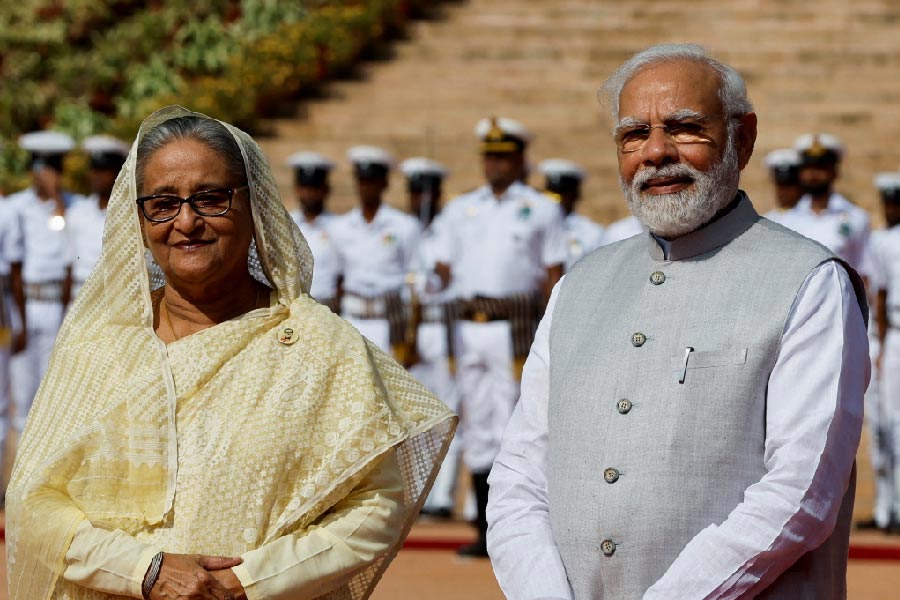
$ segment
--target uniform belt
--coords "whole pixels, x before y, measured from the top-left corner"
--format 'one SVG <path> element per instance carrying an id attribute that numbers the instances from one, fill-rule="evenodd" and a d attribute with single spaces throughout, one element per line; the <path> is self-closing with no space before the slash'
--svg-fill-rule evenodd
<path id="1" fill-rule="evenodd" d="M 887 319 L 889 328 L 894 329 L 900 329 L 900 306 L 890 305 L 892 306 L 888 306 L 887 313 Z"/>
<path id="2" fill-rule="evenodd" d="M 421 323 L 443 323 L 446 321 L 448 305 L 444 304 L 423 304 L 421 307 Z"/>
<path id="3" fill-rule="evenodd" d="M 477 297 L 469 300 L 460 300 L 459 305 L 459 317 L 463 320 L 485 323 L 486 322 L 509 320 L 514 312 L 517 306 L 516 300 L 509 298 L 497 298 Z"/>
<path id="4" fill-rule="evenodd" d="M 383 319 L 387 318 L 387 299 L 385 296 L 373 297 L 365 297 L 352 294 L 345 294 L 342 300 L 342 312 L 351 317 L 361 319 Z"/>
<path id="5" fill-rule="evenodd" d="M 61 302 L 63 294 L 63 282 L 59 281 L 54 282 L 34 283 L 24 283 L 24 293 L 27 300 L 54 302 Z"/>
<path id="6" fill-rule="evenodd" d="M 7 305 L 8 301 L 8 290 L 10 289 L 8 276 L 0 275 L 0 330 L 7 330 L 9 327 L 9 316 L 8 312 L 11 308 Z M 0 340 L 0 346 L 6 344 Z M 1 337 L 4 334 L 0 334 Z"/>

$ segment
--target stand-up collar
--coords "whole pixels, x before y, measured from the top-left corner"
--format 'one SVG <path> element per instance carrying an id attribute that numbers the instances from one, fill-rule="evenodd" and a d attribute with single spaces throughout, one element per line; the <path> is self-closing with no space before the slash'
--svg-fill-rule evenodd
<path id="1" fill-rule="evenodd" d="M 755 222 L 760 218 L 745 192 L 739 189 L 739 199 L 730 210 L 699 229 L 673 240 L 662 240 L 647 232 L 648 246 L 651 258 L 658 261 L 668 260 L 673 261 L 684 260 L 707 253 L 725 245 L 743 233 Z"/>

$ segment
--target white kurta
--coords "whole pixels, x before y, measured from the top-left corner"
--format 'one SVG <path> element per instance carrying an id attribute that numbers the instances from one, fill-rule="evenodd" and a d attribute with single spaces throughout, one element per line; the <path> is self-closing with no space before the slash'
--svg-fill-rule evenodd
<path id="1" fill-rule="evenodd" d="M 795 301 L 784 330 L 781 349 L 768 383 L 765 458 L 768 473 L 748 489 L 744 500 L 723 523 L 704 529 L 688 544 L 660 580 L 644 595 L 645 599 L 697 598 L 738 599 L 764 575 L 782 572 L 797 560 L 790 547 L 821 530 L 821 522 L 833 519 L 840 507 L 841 494 L 836 494 L 836 503 L 823 503 L 818 490 L 844 485 L 856 452 L 857 437 L 841 429 L 847 422 L 836 418 L 843 410 L 862 411 L 856 404 L 869 374 L 848 369 L 849 357 L 867 353 L 867 343 L 853 288 L 843 269 L 829 262 L 809 274 Z M 568 600 L 573 597 L 551 528 L 546 473 L 548 441 L 549 345 L 555 290 L 524 369 L 523 393 L 506 432 L 491 474 L 488 544 L 496 576 L 506 596 L 520 600 Z"/>

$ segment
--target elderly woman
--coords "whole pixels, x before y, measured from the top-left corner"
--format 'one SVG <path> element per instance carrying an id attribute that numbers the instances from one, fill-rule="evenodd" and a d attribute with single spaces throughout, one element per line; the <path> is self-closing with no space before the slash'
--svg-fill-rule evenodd
<path id="1" fill-rule="evenodd" d="M 171 106 L 147 118 L 119 176 L 109 205 L 102 258 L 68 315 L 20 445 L 7 505 L 8 565 L 13 599 L 133 597 L 210 599 L 241 598 L 366 598 L 398 549 L 429 488 L 456 424 L 453 415 L 388 357 L 307 294 L 313 266 L 308 247 L 283 206 L 264 155 L 250 137 L 229 125 Z"/>

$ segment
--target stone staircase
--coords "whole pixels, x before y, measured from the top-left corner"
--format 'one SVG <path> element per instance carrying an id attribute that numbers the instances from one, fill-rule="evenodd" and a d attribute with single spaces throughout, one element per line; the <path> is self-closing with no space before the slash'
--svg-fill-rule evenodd
<path id="1" fill-rule="evenodd" d="M 263 140 L 288 206 L 294 206 L 290 169 L 283 164 L 287 155 L 301 149 L 314 149 L 340 162 L 333 178 L 332 209 L 340 213 L 356 204 L 345 150 L 355 144 L 379 144 L 401 158 L 425 153 L 452 169 L 446 190 L 450 196 L 481 184 L 477 145 L 472 132 L 475 122 L 483 116 L 502 115 L 520 119 L 537 134 L 529 155 L 532 162 L 551 157 L 566 157 L 582 163 L 589 173 L 582 212 L 605 224 L 627 214 L 618 186 L 614 149 L 608 135 L 610 123 L 596 96 L 597 87 L 614 68 L 635 51 L 659 42 L 697 42 L 744 73 L 760 122 L 756 151 L 742 182 L 761 211 L 773 206 L 763 158 L 769 150 L 790 145 L 799 133 L 823 130 L 838 135 L 848 148 L 838 189 L 872 212 L 879 224 L 878 195 L 871 182 L 874 172 L 897 169 L 900 162 L 900 4 L 892 0 L 733 0 L 727 3 L 711 0 L 454 0 L 442 5 L 440 18 L 414 23 L 409 40 L 397 43 L 393 60 L 363 64 L 359 78 L 330 84 L 322 98 L 302 102 L 296 118 L 276 119 L 267 124 L 273 135 Z M 857 515 L 867 517 L 872 502 L 872 479 L 865 437 L 861 449 Z M 401 176 L 394 176 L 389 200 L 400 207 L 405 202 Z"/>
<path id="2" fill-rule="evenodd" d="M 283 160 L 293 151 L 312 148 L 341 163 L 333 178 L 332 208 L 340 213 L 354 204 L 352 183 L 345 153 L 348 147 L 361 143 L 385 146 L 399 158 L 423 153 L 443 162 L 453 171 L 446 188 L 451 195 L 481 184 L 477 146 L 472 133 L 474 123 L 483 116 L 502 115 L 520 119 L 537 134 L 529 156 L 532 162 L 558 156 L 580 161 L 589 172 L 582 211 L 604 224 L 627 214 L 618 188 L 614 150 L 608 136 L 609 122 L 595 95 L 601 81 L 630 54 L 653 43 L 690 41 L 703 44 L 716 56 L 736 66 L 745 76 L 761 122 L 755 157 L 744 173 L 744 185 L 760 209 L 770 208 L 772 200 L 762 159 L 770 149 L 790 145 L 797 134 L 815 130 L 836 133 L 848 147 L 839 189 L 866 208 L 877 209 L 877 194 L 871 183 L 873 172 L 897 169 L 900 153 L 900 4 L 887 0 L 823 0 L 813 3 L 796 0 L 674 0 L 601 2 L 596 0 L 470 0 L 444 3 L 441 18 L 414 23 L 409 40 L 397 43 L 393 60 L 364 64 L 359 78 L 330 85 L 323 97 L 302 103 L 298 117 L 269 122 L 274 135 L 262 143 L 275 168 L 288 205 L 292 205 L 291 175 Z M 397 174 L 391 188 L 390 202 L 403 205 L 401 178 Z M 541 185 L 537 174 L 530 182 Z"/>

